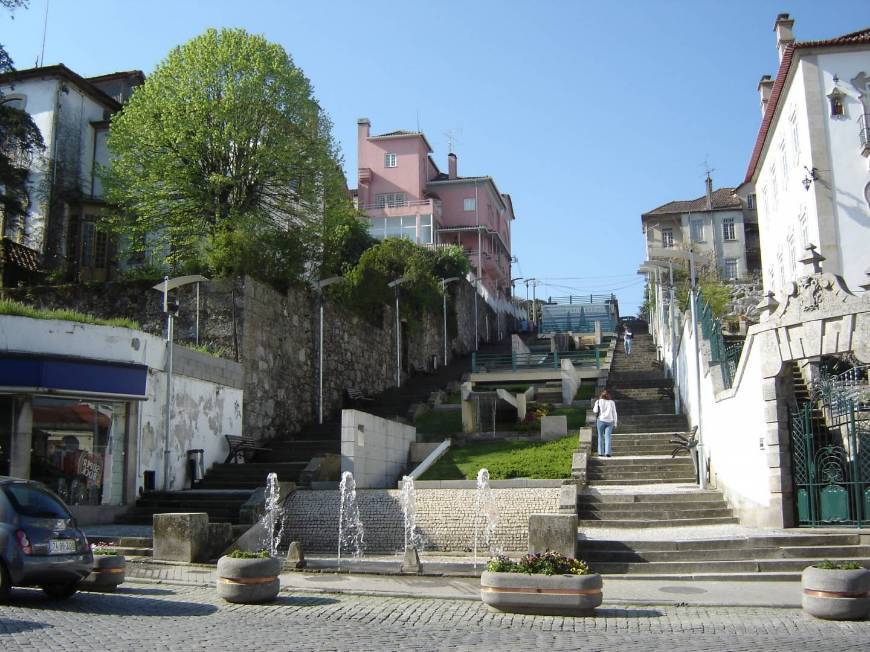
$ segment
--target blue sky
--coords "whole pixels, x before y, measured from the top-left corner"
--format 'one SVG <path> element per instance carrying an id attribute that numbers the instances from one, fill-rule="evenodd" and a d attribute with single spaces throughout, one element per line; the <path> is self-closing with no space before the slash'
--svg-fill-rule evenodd
<path id="1" fill-rule="evenodd" d="M 370 117 L 374 133 L 421 127 L 433 146 L 437 163 L 446 170 L 447 132 L 456 133 L 460 175 L 489 174 L 512 196 L 517 217 L 513 227 L 514 275 L 544 279 L 537 296 L 615 291 L 625 314 L 635 311 L 642 295 L 642 279 L 634 273 L 644 256 L 639 214 L 673 199 L 687 199 L 703 195 L 704 161 L 710 163 L 716 187 L 737 185 L 742 181 L 760 119 L 756 86 L 761 74 L 775 74 L 777 66 L 773 25 L 777 12 L 791 12 L 798 40 L 826 38 L 870 26 L 870 3 L 866 0 L 728 0 L 623 0 L 619 2 L 534 0 L 406 0 L 236 1 L 216 0 L 50 0 L 44 64 L 63 63 L 85 77 L 133 68 L 149 73 L 171 48 L 211 27 L 241 27 L 280 43 L 313 82 L 318 99 L 336 124 L 334 132 L 343 149 L 349 185 L 356 184 L 356 118 Z M 30 9 L 0 16 L 0 38 L 20 69 L 33 66 L 41 49 L 45 0 L 30 0 Z"/>

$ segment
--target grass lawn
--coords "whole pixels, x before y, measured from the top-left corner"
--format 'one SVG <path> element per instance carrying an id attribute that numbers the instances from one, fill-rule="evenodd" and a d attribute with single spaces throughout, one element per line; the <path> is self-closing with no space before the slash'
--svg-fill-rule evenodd
<path id="1" fill-rule="evenodd" d="M 588 400 L 594 397 L 596 386 L 594 383 L 585 383 L 585 382 L 581 384 L 575 397 L 575 400 Z"/>
<path id="2" fill-rule="evenodd" d="M 491 479 L 507 479 L 523 477 L 542 479 L 570 478 L 571 472 L 572 454 L 577 446 L 576 434 L 572 434 L 559 440 L 548 442 L 477 442 L 464 447 L 453 448 L 422 476 L 420 480 L 448 480 L 475 479 L 480 468 L 488 468 Z"/>
<path id="3" fill-rule="evenodd" d="M 461 410 L 431 410 L 417 419 L 414 424 L 418 433 L 427 434 L 449 435 L 458 432 L 462 432 L 462 421 Z"/>
<path id="4" fill-rule="evenodd" d="M 552 416 L 563 415 L 567 416 L 567 428 L 570 430 L 576 430 L 586 426 L 586 408 L 556 408 L 550 413 Z"/>

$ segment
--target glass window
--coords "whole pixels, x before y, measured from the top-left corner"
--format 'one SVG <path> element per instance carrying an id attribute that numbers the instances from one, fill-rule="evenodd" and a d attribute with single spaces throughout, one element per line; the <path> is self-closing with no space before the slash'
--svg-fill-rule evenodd
<path id="1" fill-rule="evenodd" d="M 789 164 L 786 146 L 785 141 L 781 142 L 779 147 L 780 153 L 781 166 L 783 171 L 784 181 L 786 181 L 786 176 L 789 169 Z"/>
<path id="2" fill-rule="evenodd" d="M 405 193 L 400 192 L 398 193 L 382 193 L 376 194 L 376 198 L 375 203 L 378 208 L 389 207 L 399 207 L 405 205 Z"/>
<path id="3" fill-rule="evenodd" d="M 724 218 L 722 223 L 723 231 L 723 240 L 736 240 L 735 223 L 734 218 L 730 217 Z"/>
<path id="4" fill-rule="evenodd" d="M 394 153 L 386 153 L 384 157 L 384 164 L 386 168 L 393 168 L 397 167 L 397 155 Z"/>
<path id="5" fill-rule="evenodd" d="M 385 237 L 399 237 L 401 234 L 401 217 L 389 217 L 385 219 Z"/>
<path id="6" fill-rule="evenodd" d="M 691 230 L 691 238 L 693 242 L 703 242 L 703 220 L 692 220 L 690 224 Z"/>
<path id="7" fill-rule="evenodd" d="M 748 209 L 756 209 L 756 194 L 751 193 L 747 195 L 747 199 L 746 204 Z"/>
<path id="8" fill-rule="evenodd" d="M 420 244 L 432 244 L 432 230 L 431 226 L 421 226 L 420 231 Z"/>
<path id="9" fill-rule="evenodd" d="M 738 259 L 726 259 L 724 262 L 724 274 L 726 279 L 736 279 L 738 276 Z"/>
<path id="10" fill-rule="evenodd" d="M 799 216 L 799 220 L 801 236 L 802 249 L 805 249 L 809 244 L 808 228 L 807 221 L 807 217 L 806 213 L 804 209 Z"/>
<path id="11" fill-rule="evenodd" d="M 32 485 L 21 483 L 9 483 L 2 488 L 18 514 L 29 517 L 53 519 L 68 519 L 72 516 L 62 503 L 49 493 Z"/>
<path id="12" fill-rule="evenodd" d="M 800 143 L 796 111 L 793 111 L 789 119 L 791 128 L 792 147 L 793 155 L 796 163 L 798 161 L 800 153 Z"/>
<path id="13" fill-rule="evenodd" d="M 121 402 L 85 401 L 36 397 L 33 401 L 33 418 L 31 460 L 31 477 L 44 483 L 71 505 L 122 504 L 123 497 L 128 404 Z"/>
<path id="14" fill-rule="evenodd" d="M 476 199 L 472 197 L 470 198 L 464 198 L 464 211 L 472 211 L 476 210 Z"/>
<path id="15" fill-rule="evenodd" d="M 674 248 L 674 236 L 672 228 L 662 228 L 662 246 L 665 248 Z"/>

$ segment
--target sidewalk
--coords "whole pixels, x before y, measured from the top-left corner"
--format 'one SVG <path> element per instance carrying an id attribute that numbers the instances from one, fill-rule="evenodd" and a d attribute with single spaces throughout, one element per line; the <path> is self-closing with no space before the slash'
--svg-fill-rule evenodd
<path id="1" fill-rule="evenodd" d="M 799 582 L 762 581 L 713 581 L 657 579 L 651 580 L 624 579 L 605 577 L 604 588 L 604 605 L 635 605 L 800 608 L 801 591 Z M 475 578 L 323 573 L 301 571 L 281 573 L 282 592 L 326 593 L 392 597 L 449 599 L 456 600 L 479 600 L 479 580 Z M 150 582 L 196 586 L 214 585 L 216 578 L 215 565 L 157 562 L 143 558 L 127 560 L 127 579 L 133 582 Z"/>

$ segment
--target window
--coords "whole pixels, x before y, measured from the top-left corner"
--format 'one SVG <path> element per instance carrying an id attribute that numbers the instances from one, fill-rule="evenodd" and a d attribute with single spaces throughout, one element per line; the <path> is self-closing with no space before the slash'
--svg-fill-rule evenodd
<path id="1" fill-rule="evenodd" d="M 724 259 L 724 274 L 725 278 L 730 280 L 738 278 L 738 259 Z"/>
<path id="2" fill-rule="evenodd" d="M 420 216 L 420 235 L 419 242 L 422 244 L 433 244 L 432 231 L 432 218 L 431 214 L 425 214 Z"/>
<path id="3" fill-rule="evenodd" d="M 376 199 L 375 204 L 377 208 L 405 206 L 406 202 L 406 198 L 405 193 L 400 192 L 398 193 L 382 193 L 376 194 Z"/>
<path id="4" fill-rule="evenodd" d="M 691 238 L 693 242 L 703 242 L 703 220 L 698 219 L 696 220 L 691 220 L 690 225 L 691 234 Z"/>
<path id="5" fill-rule="evenodd" d="M 464 211 L 476 211 L 476 199 L 472 197 L 473 198 L 464 198 Z"/>
<path id="6" fill-rule="evenodd" d="M 781 288 L 785 286 L 785 270 L 783 260 L 783 255 L 782 248 L 780 247 L 777 254 L 777 260 L 779 272 L 779 285 Z"/>
<path id="7" fill-rule="evenodd" d="M 809 242 L 807 219 L 805 209 L 803 209 L 799 216 L 799 222 L 801 235 L 802 249 L 805 249 Z"/>
<path id="8" fill-rule="evenodd" d="M 799 160 L 800 154 L 800 143 L 796 110 L 793 110 L 789 118 L 791 133 L 793 157 L 796 162 Z"/>
<path id="9" fill-rule="evenodd" d="M 796 270 L 795 256 L 794 235 L 794 231 L 793 227 L 790 227 L 787 237 L 788 265 L 793 276 Z"/>
<path id="10" fill-rule="evenodd" d="M 389 168 L 393 168 L 397 167 L 397 155 L 394 153 L 386 153 L 384 156 L 384 167 Z"/>
<path id="11" fill-rule="evenodd" d="M 783 171 L 784 181 L 786 178 L 787 172 L 789 169 L 789 164 L 786 146 L 785 141 L 781 141 L 779 148 L 779 153 L 780 157 L 781 165 Z"/>
<path id="12" fill-rule="evenodd" d="M 662 228 L 661 232 L 662 234 L 662 244 L 663 248 L 674 248 L 674 236 L 672 228 Z"/>
<path id="13" fill-rule="evenodd" d="M 778 204 L 778 191 L 779 191 L 777 174 L 776 167 L 772 165 L 771 167 L 770 174 L 771 179 L 770 183 L 772 195 L 771 197 L 772 201 L 772 208 L 775 210 Z"/>
<path id="14" fill-rule="evenodd" d="M 747 209 L 756 209 L 756 194 L 751 193 L 747 195 L 747 199 L 746 203 Z"/>
<path id="15" fill-rule="evenodd" d="M 727 217 L 722 220 L 723 236 L 723 240 L 736 240 L 735 227 L 735 221 L 733 217 Z"/>

